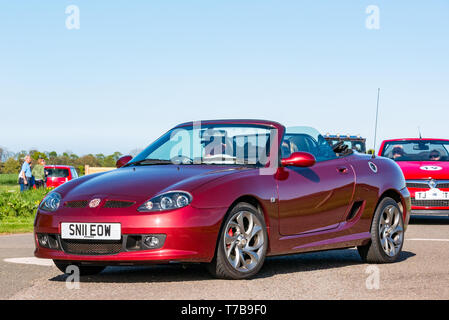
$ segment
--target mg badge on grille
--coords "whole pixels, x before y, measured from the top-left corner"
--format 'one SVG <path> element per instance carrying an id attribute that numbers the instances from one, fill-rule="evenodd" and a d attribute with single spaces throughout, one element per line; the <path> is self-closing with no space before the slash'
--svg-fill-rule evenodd
<path id="1" fill-rule="evenodd" d="M 96 198 L 94 199 L 93 199 L 89 202 L 89 206 L 90 208 L 94 208 L 98 206 L 100 204 L 101 200 L 102 199 Z"/>

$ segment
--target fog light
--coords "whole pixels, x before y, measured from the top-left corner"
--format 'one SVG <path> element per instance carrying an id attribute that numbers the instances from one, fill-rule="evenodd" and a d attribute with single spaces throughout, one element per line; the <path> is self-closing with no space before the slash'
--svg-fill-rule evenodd
<path id="1" fill-rule="evenodd" d="M 146 245 L 151 248 L 157 247 L 159 244 L 159 239 L 157 237 L 151 236 L 145 236 L 144 241 L 145 245 Z"/>
<path id="2" fill-rule="evenodd" d="M 53 234 L 37 234 L 37 240 L 40 247 L 42 247 L 50 249 L 60 250 L 57 235 Z"/>
<path id="3" fill-rule="evenodd" d="M 46 234 L 40 234 L 39 236 L 38 234 L 38 239 L 40 246 L 48 248 L 49 246 L 49 242 L 48 235 Z"/>

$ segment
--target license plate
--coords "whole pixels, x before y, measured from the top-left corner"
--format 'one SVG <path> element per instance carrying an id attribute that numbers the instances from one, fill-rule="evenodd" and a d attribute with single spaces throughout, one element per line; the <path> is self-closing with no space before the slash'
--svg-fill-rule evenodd
<path id="1" fill-rule="evenodd" d="M 438 189 L 430 189 L 430 190 L 423 192 L 416 192 L 415 195 L 415 199 L 418 200 L 449 200 L 449 192 L 442 191 Z"/>
<path id="2" fill-rule="evenodd" d="M 121 240 L 121 223 L 61 223 L 61 237 L 64 239 L 82 239 L 105 240 Z"/>

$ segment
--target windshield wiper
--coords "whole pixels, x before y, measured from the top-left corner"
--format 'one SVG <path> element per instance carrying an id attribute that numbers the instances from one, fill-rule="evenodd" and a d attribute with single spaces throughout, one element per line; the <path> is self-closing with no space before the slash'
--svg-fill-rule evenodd
<path id="1" fill-rule="evenodd" d="M 173 164 L 172 161 L 168 160 L 156 159 L 143 159 L 141 160 L 132 162 L 127 164 L 126 166 L 139 165 L 162 165 Z"/>

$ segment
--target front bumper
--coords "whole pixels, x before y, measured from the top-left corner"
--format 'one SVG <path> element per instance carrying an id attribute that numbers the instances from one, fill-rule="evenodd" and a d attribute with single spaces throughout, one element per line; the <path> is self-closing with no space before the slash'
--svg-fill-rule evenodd
<path id="1" fill-rule="evenodd" d="M 411 195 L 411 215 L 426 215 L 445 216 L 449 215 L 449 200 L 416 200 L 415 197 L 416 192 L 424 192 L 429 191 L 429 188 L 416 188 L 408 187 L 409 191 Z M 449 189 L 444 188 L 439 190 L 447 192 Z"/>
<path id="2" fill-rule="evenodd" d="M 188 206 L 183 208 L 165 212 L 154 212 L 148 213 L 138 212 L 134 209 L 105 209 L 95 210 L 87 209 L 63 208 L 54 213 L 38 211 L 35 223 L 35 257 L 68 261 L 80 263 L 93 264 L 122 265 L 151 263 L 186 262 L 209 262 L 213 259 L 218 233 L 227 208 L 219 208 L 201 209 Z M 58 249 L 49 249 L 41 246 L 37 240 L 37 234 L 51 234 L 61 243 L 61 222 L 96 223 L 121 223 L 122 247 L 117 253 L 109 254 L 74 254 L 67 251 L 67 246 L 63 246 Z M 139 250 L 128 250 L 123 246 L 127 240 L 128 236 L 145 235 L 154 235 L 165 235 L 163 246 L 157 249 Z M 102 242 L 98 240 L 94 243 Z"/>
<path id="3" fill-rule="evenodd" d="M 426 209 L 416 209 L 412 208 L 411 214 L 415 216 L 416 215 L 436 216 L 449 216 L 449 207 L 448 209 L 440 210 L 430 209 L 432 210 Z"/>
<path id="4" fill-rule="evenodd" d="M 403 215 L 404 230 L 406 230 L 409 224 L 411 213 L 411 199 L 409 190 L 406 188 L 402 188 L 404 189 L 400 190 L 401 195 L 402 199 Z"/>

